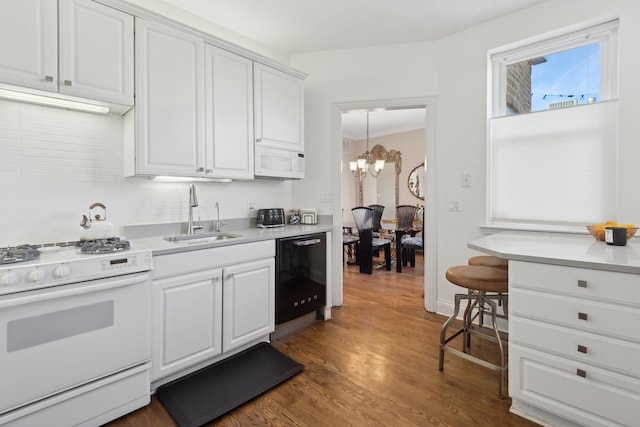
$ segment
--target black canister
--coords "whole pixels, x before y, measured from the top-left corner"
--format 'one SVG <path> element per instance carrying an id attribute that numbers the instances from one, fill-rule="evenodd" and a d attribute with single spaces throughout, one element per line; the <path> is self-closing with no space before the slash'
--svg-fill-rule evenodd
<path id="1" fill-rule="evenodd" d="M 610 245 L 623 246 L 627 245 L 627 229 L 622 227 L 605 227 L 605 242 Z"/>

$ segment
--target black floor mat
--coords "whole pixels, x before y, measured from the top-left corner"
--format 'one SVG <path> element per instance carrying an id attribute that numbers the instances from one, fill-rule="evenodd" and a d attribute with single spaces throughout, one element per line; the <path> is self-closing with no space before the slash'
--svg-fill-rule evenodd
<path id="1" fill-rule="evenodd" d="M 156 392 L 158 398 L 180 427 L 193 427 L 200 426 L 239 406 L 288 379 L 303 369 L 303 365 L 284 355 L 267 343 L 260 343 L 233 356 L 181 378 L 159 387 Z"/>

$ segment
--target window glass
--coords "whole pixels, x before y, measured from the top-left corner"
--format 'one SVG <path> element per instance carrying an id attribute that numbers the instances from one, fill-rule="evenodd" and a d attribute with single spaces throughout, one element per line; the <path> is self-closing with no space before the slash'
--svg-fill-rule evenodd
<path id="1" fill-rule="evenodd" d="M 600 43 L 597 42 L 529 59 L 506 65 L 506 111 L 507 115 L 519 114 L 591 103 L 600 99 Z"/>

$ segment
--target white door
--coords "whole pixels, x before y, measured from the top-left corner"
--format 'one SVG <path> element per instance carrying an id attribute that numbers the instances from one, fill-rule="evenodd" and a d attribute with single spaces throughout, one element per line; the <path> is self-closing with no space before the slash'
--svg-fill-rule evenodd
<path id="1" fill-rule="evenodd" d="M 221 354 L 222 346 L 222 269 L 214 269 L 154 281 L 154 330 L 152 381 L 214 356 Z"/>
<path id="2" fill-rule="evenodd" d="M 56 92 L 58 79 L 57 66 L 57 0 L 21 0 L 19 1 L 4 1 L 0 15 L 0 82 Z"/>
<path id="3" fill-rule="evenodd" d="M 227 352 L 237 347 L 268 335 L 275 330 L 275 263 L 274 258 L 267 259 L 224 268 L 223 302 L 223 351 Z"/>
<path id="4" fill-rule="evenodd" d="M 89 0 L 60 0 L 60 78 L 59 89 L 61 93 L 126 105 L 133 105 L 134 87 L 133 58 L 133 16 Z"/>
<path id="5" fill-rule="evenodd" d="M 203 147 L 204 141 L 204 40 L 160 24 L 136 19 L 135 59 L 136 67 L 136 174 L 159 175 L 201 176 L 204 171 Z"/>
<path id="6" fill-rule="evenodd" d="M 253 149 L 253 110 L 252 61 L 238 55 L 210 45 L 206 45 L 206 146 L 205 150 L 206 162 L 206 176 L 241 179 L 253 179 L 254 160 Z"/>
<path id="7" fill-rule="evenodd" d="M 256 144 L 268 147 L 277 148 L 304 153 L 304 87 L 301 79 L 264 65 L 256 63 L 254 67 L 254 74 L 256 138 Z"/>

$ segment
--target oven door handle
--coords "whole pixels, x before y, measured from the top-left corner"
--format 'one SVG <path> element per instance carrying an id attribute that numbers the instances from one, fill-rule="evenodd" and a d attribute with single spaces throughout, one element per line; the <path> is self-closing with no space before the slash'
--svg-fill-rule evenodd
<path id="1" fill-rule="evenodd" d="M 297 246 L 308 246 L 320 243 L 321 241 L 321 239 L 311 239 L 307 240 L 295 241 L 292 243 Z"/>
<path id="2" fill-rule="evenodd" d="M 104 290 L 111 289 L 138 284 L 147 281 L 150 277 L 149 273 L 143 273 L 135 276 L 126 276 L 115 280 L 110 278 L 98 284 L 87 286 L 79 286 L 65 289 L 47 288 L 41 289 L 40 293 L 24 296 L 19 294 L 5 300 L 0 300 L 0 308 L 12 307 L 60 298 L 91 293 Z"/>

